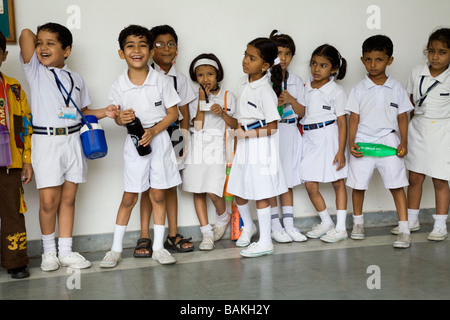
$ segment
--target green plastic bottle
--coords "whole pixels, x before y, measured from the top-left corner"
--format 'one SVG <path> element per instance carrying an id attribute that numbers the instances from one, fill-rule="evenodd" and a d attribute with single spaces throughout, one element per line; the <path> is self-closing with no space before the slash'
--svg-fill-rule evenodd
<path id="1" fill-rule="evenodd" d="M 356 144 L 360 147 L 360 151 L 365 155 L 363 156 L 381 157 L 385 157 L 390 156 L 397 155 L 397 149 L 392 147 L 387 146 L 382 144 L 378 144 L 368 143 L 359 142 Z"/>

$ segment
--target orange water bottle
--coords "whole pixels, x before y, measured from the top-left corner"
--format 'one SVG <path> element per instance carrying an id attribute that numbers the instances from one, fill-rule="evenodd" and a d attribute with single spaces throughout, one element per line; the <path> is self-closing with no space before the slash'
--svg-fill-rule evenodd
<path id="1" fill-rule="evenodd" d="M 236 203 L 233 200 L 232 207 L 232 211 L 230 224 L 231 234 L 230 236 L 231 240 L 238 240 L 241 234 L 241 233 L 243 226 L 243 222 L 240 216 Z"/>

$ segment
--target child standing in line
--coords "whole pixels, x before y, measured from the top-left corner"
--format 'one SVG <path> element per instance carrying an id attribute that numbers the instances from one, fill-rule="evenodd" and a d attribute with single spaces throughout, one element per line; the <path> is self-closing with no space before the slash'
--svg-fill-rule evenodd
<path id="1" fill-rule="evenodd" d="M 152 35 L 147 28 L 135 25 L 130 25 L 122 30 L 119 36 L 119 57 L 127 62 L 127 69 L 112 85 L 110 92 L 110 98 L 113 104 L 128 108 L 120 113 L 118 123 L 124 125 L 131 122 L 135 117 L 139 118 L 145 131 L 139 143 L 144 146 L 151 145 L 151 153 L 143 156 L 139 154 L 130 136 L 127 135 L 124 148 L 124 191 L 122 199 L 117 215 L 112 247 L 101 262 L 100 267 L 109 268 L 115 267 L 121 260 L 122 244 L 124 235 L 132 210 L 138 199 L 139 193 L 150 189 L 149 195 L 154 212 L 154 239 L 152 249 L 152 258 L 162 264 L 173 264 L 177 260 L 163 247 L 165 227 L 165 191 L 181 183 L 174 152 L 166 128 L 177 119 L 177 110 L 176 105 L 179 101 L 179 97 L 167 77 L 149 67 L 148 62 L 153 56 L 154 52 Z"/>
<path id="2" fill-rule="evenodd" d="M 319 238 L 326 242 L 335 242 L 347 239 L 346 225 L 347 203 L 347 194 L 344 180 L 347 176 L 346 155 L 347 120 L 344 108 L 347 98 L 344 89 L 334 81 L 335 77 L 338 81 L 345 77 L 347 63 L 336 48 L 327 43 L 315 49 L 311 56 L 310 64 L 311 78 L 305 85 L 305 114 L 300 122 L 303 128 L 303 141 L 302 160 L 300 166 L 300 173 L 310 199 L 319 215 L 321 223 L 313 227 L 306 235 L 311 238 Z M 335 226 L 328 212 L 325 201 L 319 190 L 319 183 L 328 183 L 332 183 L 336 196 L 337 222 Z"/>
<path id="3" fill-rule="evenodd" d="M 72 251 L 72 237 L 75 209 L 75 202 L 78 184 L 86 181 L 87 161 L 83 153 L 79 131 L 82 125 L 80 115 L 75 107 L 74 102 L 84 115 L 93 114 L 99 119 L 107 116 L 115 119 L 117 112 L 115 106 L 94 110 L 86 109 L 91 102 L 87 89 L 81 76 L 77 73 L 70 70 L 65 63 L 71 52 L 72 34 L 66 27 L 56 23 L 48 23 L 38 27 L 36 36 L 29 28 L 22 31 L 19 41 L 21 52 L 20 58 L 25 75 L 30 87 L 31 105 L 33 120 L 32 151 L 31 158 L 40 200 L 39 217 L 42 236 L 43 250 L 41 269 L 45 271 L 57 270 L 61 265 L 76 268 L 88 268 L 92 264 L 78 253 Z M 57 219 L 59 228 L 58 250 L 56 247 L 55 231 Z"/>
<path id="4" fill-rule="evenodd" d="M 364 239 L 363 216 L 362 212 L 364 196 L 375 168 L 377 168 L 383 180 L 385 188 L 389 189 L 394 200 L 399 220 L 399 235 L 393 246 L 397 248 L 408 248 L 411 241 L 407 218 L 406 196 L 403 188 L 408 185 L 403 157 L 407 154 L 407 142 L 408 120 L 407 115 L 413 108 L 405 90 L 399 82 L 386 75 L 386 68 L 393 63 L 393 43 L 389 37 L 382 35 L 375 35 L 365 40 L 362 46 L 362 55 L 361 60 L 368 73 L 365 79 L 359 82 L 352 88 L 347 103 L 346 110 L 351 113 L 349 123 L 349 146 L 351 155 L 349 161 L 349 170 L 347 185 L 353 189 L 352 195 L 353 207 L 353 229 L 351 233 L 351 239 Z M 397 156 L 383 157 L 374 157 L 364 156 L 356 142 L 366 142 L 386 145 L 397 149 Z"/>
<path id="5" fill-rule="evenodd" d="M 273 246 L 271 236 L 271 212 L 269 199 L 275 197 L 288 191 L 279 159 L 278 144 L 274 135 L 276 131 L 280 117 L 277 111 L 277 97 L 281 92 L 281 81 L 282 77 L 281 68 L 279 64 L 277 44 L 268 38 L 258 38 L 248 43 L 243 60 L 243 71 L 247 74 L 240 82 L 237 114 L 239 125 L 235 133 L 238 140 L 234 159 L 229 177 L 227 191 L 235 196 L 236 201 L 244 226 L 236 245 L 240 247 L 249 246 L 239 254 L 246 257 L 256 257 L 273 253 Z M 256 204 L 260 233 L 259 241 L 249 245 L 251 238 L 257 231 L 251 216 L 248 200 L 255 200 Z M 268 79 L 267 72 L 271 68 L 271 80 L 273 88 Z"/>
<path id="6" fill-rule="evenodd" d="M 227 211 L 223 194 L 226 176 L 225 136 L 229 128 L 237 129 L 237 120 L 233 117 L 236 107 L 236 102 L 232 93 L 227 91 L 218 84 L 224 77 L 223 68 L 218 58 L 213 54 L 201 54 L 194 59 L 190 65 L 189 72 L 192 81 L 197 82 L 200 86 L 197 99 L 190 103 L 190 113 L 193 126 L 191 142 L 185 162 L 186 168 L 182 170 L 183 190 L 194 194 L 194 204 L 199 221 L 203 239 L 199 246 L 199 250 L 213 250 L 214 242 L 221 238 L 230 220 L 230 215 Z M 208 194 L 216 210 L 216 223 L 213 230 L 208 221 L 206 194 Z M 234 142 L 228 138 L 230 144 Z"/>
<path id="7" fill-rule="evenodd" d="M 7 151 L 4 147 L 0 152 L 0 202 L 2 206 L 0 211 L 1 233 L 1 266 L 7 269 L 12 278 L 18 279 L 29 277 L 30 273 L 27 266 L 29 259 L 27 253 L 27 239 L 25 219 L 26 206 L 24 201 L 22 184 L 27 184 L 31 181 L 33 173 L 31 162 L 31 112 L 27 100 L 26 94 L 17 80 L 0 73 L 1 88 L 0 93 L 0 145 L 9 147 Z M 0 31 L 0 67 L 7 58 L 6 41 L 4 34 Z"/>
<path id="8" fill-rule="evenodd" d="M 186 151 L 189 126 L 189 103 L 195 99 L 195 94 L 188 81 L 187 77 L 176 69 L 174 64 L 178 53 L 178 37 L 175 31 L 171 26 L 166 25 L 154 26 L 150 31 L 153 35 L 155 39 L 154 46 L 155 51 L 152 66 L 155 70 L 164 74 L 170 77 L 172 86 L 177 92 L 181 100 L 177 105 L 179 117 L 169 126 L 168 131 L 172 141 L 177 159 L 179 171 L 185 168 L 184 161 Z M 178 213 L 177 186 L 166 190 L 166 206 L 169 232 L 166 240 L 164 244 L 165 248 L 177 252 L 188 252 L 194 249 L 191 238 L 184 238 L 178 231 L 178 223 L 177 217 Z M 149 228 L 152 206 L 149 200 L 148 190 L 141 195 L 140 211 L 141 213 L 141 234 L 140 239 L 149 239 Z M 144 255 L 146 250 L 138 250 L 139 244 L 136 250 Z"/>
<path id="9" fill-rule="evenodd" d="M 297 126 L 299 115 L 305 113 L 301 103 L 303 98 L 304 84 L 302 79 L 288 69 L 296 50 L 295 44 L 292 38 L 288 35 L 279 33 L 277 30 L 273 30 L 269 38 L 277 43 L 278 47 L 278 58 L 280 58 L 280 64 L 282 71 L 282 92 L 278 98 L 278 106 L 281 119 L 278 125 L 280 147 L 280 157 L 286 181 L 288 187 L 288 191 L 280 196 L 283 220 L 282 226 L 279 218 L 277 198 L 271 198 L 271 204 L 272 238 L 276 241 L 282 243 L 295 241 L 300 242 L 308 240 L 294 225 L 293 220 L 294 213 L 293 206 L 293 188 L 301 183 L 299 166 L 301 160 L 302 136 Z"/>
<path id="10" fill-rule="evenodd" d="M 413 69 L 406 88 L 415 107 L 408 129 L 408 154 L 405 158 L 406 167 L 409 171 L 409 186 L 407 191 L 408 207 L 408 220 L 410 231 L 419 230 L 420 226 L 418 219 L 423 183 L 426 176 L 430 176 L 434 185 L 436 214 L 434 216 L 434 228 L 428 236 L 428 240 L 443 241 L 448 235 L 446 223 L 449 208 L 450 198 L 449 182 L 450 178 L 450 133 L 450 28 L 441 28 L 431 34 L 428 40 L 426 53 L 428 61 L 427 65 L 420 65 Z M 393 233 L 398 233 L 398 228 L 394 228 Z"/>

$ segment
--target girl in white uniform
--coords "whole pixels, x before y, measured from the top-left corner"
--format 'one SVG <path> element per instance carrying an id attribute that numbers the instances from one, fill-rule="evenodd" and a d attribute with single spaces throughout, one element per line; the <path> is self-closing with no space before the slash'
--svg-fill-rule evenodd
<path id="1" fill-rule="evenodd" d="M 344 110 L 347 97 L 343 88 L 334 81 L 334 77 L 339 80 L 344 78 L 346 70 L 346 60 L 342 58 L 337 49 L 332 46 L 326 44 L 317 48 L 312 54 L 310 63 L 312 79 L 308 81 L 305 87 L 305 114 L 300 122 L 303 127 L 303 143 L 302 160 L 300 166 L 300 173 L 310 198 L 321 219 L 321 223 L 315 226 L 306 235 L 311 238 L 318 238 L 327 242 L 334 242 L 346 239 L 347 235 L 345 225 L 347 209 L 347 195 L 344 180 L 347 176 L 346 155 L 346 146 L 347 124 L 346 114 Z M 337 222 L 335 226 L 327 210 L 326 204 L 319 190 L 319 183 L 328 183 L 332 183 L 336 196 Z"/>
<path id="2" fill-rule="evenodd" d="M 269 199 L 284 193 L 288 191 L 279 159 L 278 146 L 276 139 L 273 135 L 276 131 L 280 117 L 277 111 L 277 95 L 274 90 L 281 92 L 281 67 L 277 65 L 271 69 L 271 79 L 274 84 L 272 88 L 266 73 L 276 60 L 278 52 L 276 43 L 267 38 L 258 38 L 248 43 L 243 60 L 243 71 L 247 74 L 240 82 L 237 114 L 240 127 L 234 132 L 238 140 L 236 151 L 229 178 L 227 191 L 235 196 L 237 206 L 244 225 L 240 236 L 236 243 L 237 246 L 249 246 L 251 237 L 257 232 L 250 212 L 248 200 L 255 200 L 259 224 L 259 240 L 240 252 L 242 256 L 255 257 L 274 253 L 271 235 L 271 212 Z"/>
<path id="3" fill-rule="evenodd" d="M 419 229 L 418 217 L 423 183 L 426 176 L 430 176 L 434 185 L 436 204 L 436 213 L 433 217 L 435 221 L 433 229 L 427 239 L 438 241 L 444 240 L 448 235 L 446 224 L 448 214 L 450 198 L 449 182 L 450 178 L 450 84 L 450 29 L 444 28 L 436 31 L 430 35 L 427 46 L 427 53 L 428 63 L 414 68 L 406 89 L 411 96 L 411 100 L 415 105 L 414 114 L 408 128 L 408 153 L 405 159 L 406 166 L 409 171 L 408 204 L 408 219 L 410 231 L 415 231 Z"/>
<path id="4" fill-rule="evenodd" d="M 189 71 L 192 80 L 200 85 L 197 98 L 189 104 L 189 112 L 193 126 L 190 146 L 185 161 L 185 168 L 182 172 L 182 190 L 194 193 L 194 204 L 199 221 L 203 239 L 199 246 L 199 250 L 212 250 L 214 246 L 214 241 L 219 240 L 222 236 L 230 220 L 230 215 L 226 209 L 226 204 L 223 196 L 226 174 L 225 132 L 229 136 L 229 128 L 237 129 L 237 121 L 233 116 L 235 112 L 236 102 L 233 94 L 220 87 L 219 83 L 224 77 L 223 68 L 218 58 L 213 54 L 201 54 L 192 61 Z M 216 222 L 214 230 L 208 221 L 206 194 L 208 194 L 216 210 Z"/>
<path id="5" fill-rule="evenodd" d="M 302 143 L 302 136 L 297 126 L 298 120 L 298 114 L 303 112 L 302 103 L 304 88 L 304 84 L 302 79 L 288 69 L 296 50 L 295 43 L 289 35 L 279 33 L 277 30 L 273 30 L 269 38 L 278 44 L 278 55 L 283 76 L 283 83 L 282 92 L 278 98 L 278 110 L 282 119 L 279 123 L 280 158 L 285 176 L 286 183 L 288 187 L 288 192 L 280 196 L 283 220 L 283 226 L 281 225 L 279 217 L 277 199 L 276 197 L 271 199 L 272 237 L 275 241 L 283 243 L 295 241 L 299 242 L 308 240 L 294 225 L 293 220 L 293 188 L 301 183 L 300 172 L 299 167 L 301 159 Z"/>

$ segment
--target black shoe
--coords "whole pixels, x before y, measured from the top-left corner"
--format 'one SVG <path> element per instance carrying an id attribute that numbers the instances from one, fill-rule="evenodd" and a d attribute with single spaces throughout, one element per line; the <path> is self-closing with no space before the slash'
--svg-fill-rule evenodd
<path id="1" fill-rule="evenodd" d="M 12 269 L 8 269 L 8 273 L 12 275 L 10 276 L 15 279 L 20 279 L 29 277 L 30 275 L 27 265 L 21 267 Z"/>

